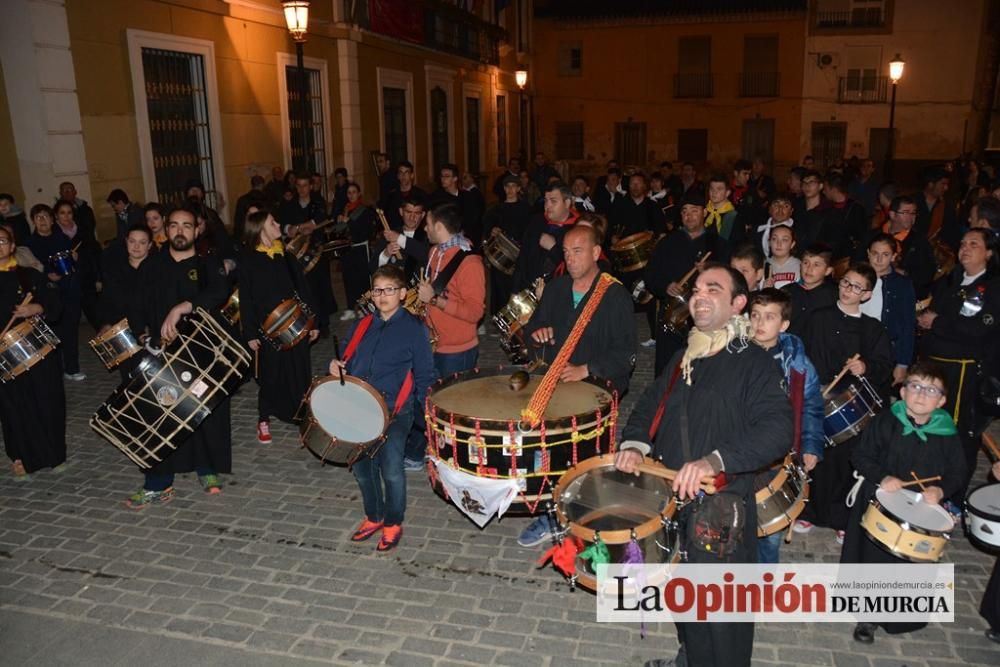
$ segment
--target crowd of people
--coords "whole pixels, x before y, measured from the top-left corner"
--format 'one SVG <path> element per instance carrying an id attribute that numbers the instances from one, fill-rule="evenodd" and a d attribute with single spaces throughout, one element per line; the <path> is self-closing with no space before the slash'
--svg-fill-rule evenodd
<path id="1" fill-rule="evenodd" d="M 1000 202 L 986 172 L 972 161 L 925 168 L 913 193 L 894 183 L 877 183 L 872 160 L 850 161 L 819 173 L 807 156 L 779 188 L 762 159 L 736 161 L 731 171 L 702 178 L 693 164 L 661 163 L 652 173 L 611 163 L 594 183 L 584 174 L 564 179 L 540 152 L 530 172 L 515 157 L 493 185 L 491 207 L 471 176 L 452 163 L 440 166 L 432 193 L 419 188 L 413 164 L 378 155 L 379 196 L 367 197 L 344 169 L 337 169 L 325 199 L 323 177 L 275 168 L 270 181 L 254 175 L 228 226 L 210 206 L 201 183 L 189 182 L 184 201 L 168 209 L 157 202 L 139 206 L 118 188 L 107 197 L 117 219 L 115 238 L 99 243 L 93 211 L 66 182 L 55 205 L 36 204 L 25 214 L 10 195 L 0 194 L 0 310 L 16 321 L 43 318 L 62 342 L 55 353 L 0 386 L 0 413 L 6 450 L 18 480 L 66 460 L 65 399 L 61 380 L 84 381 L 78 355 L 81 318 L 100 334 L 122 319 L 154 349 L 175 339 L 181 319 L 199 307 L 215 313 L 238 288 L 239 319 L 232 334 L 253 353 L 258 393 L 257 440 L 269 443 L 271 418 L 293 423 L 311 381 L 310 343 L 329 334 L 332 316 L 353 321 L 328 368 L 331 376 L 353 375 L 370 383 L 393 409 L 382 447 L 351 468 L 361 491 L 363 516 L 351 541 L 379 536 L 378 552 L 399 546 L 406 512 L 406 472 L 424 470 L 428 445 L 422 405 L 433 381 L 476 368 L 487 319 L 527 289 L 539 304 L 522 330 L 537 364 L 549 367 L 561 383 L 604 378 L 620 396 L 628 391 L 638 345 L 655 348 L 655 381 L 643 390 L 625 425 L 616 466 L 629 473 L 648 455 L 678 472 L 673 487 L 681 500 L 697 498 L 678 513 L 683 549 L 691 562 L 779 562 L 780 539 L 756 537 L 755 478 L 791 453 L 812 478 L 811 499 L 794 532 L 830 528 L 846 562 L 904 562 L 863 538 L 858 515 L 878 488 L 896 491 L 911 474 L 941 478 L 924 489 L 924 498 L 958 516 L 973 477 L 982 434 L 996 410 L 1000 284 Z M 217 494 L 232 466 L 229 403 L 225 400 L 171 456 L 151 469 L 126 504 L 139 510 L 174 498 L 174 474 L 195 471 L 206 493 Z M 753 642 L 753 624 L 681 624 L 679 656 L 653 664 L 749 665 Z M 823 425 L 826 394 L 864 390 L 885 407 L 864 429 L 830 446 Z M 278 305 L 294 297 L 316 318 L 303 343 L 280 349 L 266 344 L 265 321 Z M 561 528 L 543 513 L 525 528 L 518 541 L 528 548 L 553 539 Z M 992 639 L 1000 641 L 1000 566 L 982 605 Z M 493 261 L 488 250 L 500 235 L 518 249 L 510 267 Z M 621 247 L 637 239 L 647 245 L 638 266 L 621 260 Z M 719 476 L 722 492 L 706 501 L 696 492 L 703 476 Z M 331 279 L 337 258 L 348 303 L 339 306 Z M 859 623 L 854 639 L 873 642 L 877 627 Z M 741 516 L 737 530 L 718 531 L 713 522 Z M 125 383 L 141 360 L 138 354 L 120 368 Z M 885 632 L 910 632 L 920 626 L 884 623 Z M 641 343 L 637 318 L 649 328 Z"/>

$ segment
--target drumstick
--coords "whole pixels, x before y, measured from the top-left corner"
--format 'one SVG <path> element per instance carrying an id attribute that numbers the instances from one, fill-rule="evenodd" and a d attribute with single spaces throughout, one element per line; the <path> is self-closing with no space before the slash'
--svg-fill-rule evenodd
<path id="1" fill-rule="evenodd" d="M 82 244 L 84 242 L 80 241 L 71 249 L 71 252 L 75 253 Z"/>
<path id="2" fill-rule="evenodd" d="M 382 209 L 376 207 L 376 212 L 383 226 L 385 231 L 391 231 L 389 224 Z M 397 250 L 393 256 L 397 258 L 398 260 L 402 260 L 401 252 Z"/>
<path id="3" fill-rule="evenodd" d="M 852 362 L 860 358 L 860 355 L 856 353 L 850 358 L 842 369 L 822 392 L 822 395 L 825 399 L 827 395 L 833 388 L 844 376 L 848 371 L 848 365 Z"/>
<path id="4" fill-rule="evenodd" d="M 915 472 L 911 471 L 911 475 L 914 477 L 914 481 L 903 482 L 901 485 L 902 487 L 911 486 L 915 484 L 919 485 L 922 491 L 926 491 L 926 487 L 924 486 L 924 482 L 932 482 L 941 480 L 943 478 L 939 475 L 925 478 L 917 478 Z"/>
<path id="5" fill-rule="evenodd" d="M 991 434 L 983 432 L 982 441 L 995 462 L 1000 461 L 1000 444 L 999 446 Z"/>
<path id="6" fill-rule="evenodd" d="M 335 334 L 333 337 L 334 352 L 334 356 L 336 361 L 342 361 L 339 349 L 339 342 L 338 338 Z M 345 380 L 346 368 L 342 368 L 340 375 L 340 385 L 345 387 Z"/>
<path id="7" fill-rule="evenodd" d="M 677 472 L 657 465 L 649 463 L 641 463 L 636 466 L 637 471 L 672 481 L 675 479 Z M 700 482 L 703 490 L 707 493 L 714 494 L 716 490 L 714 484 L 714 476 L 703 476 Z"/>
<path id="8" fill-rule="evenodd" d="M 706 261 L 712 254 L 712 252 L 707 252 L 703 257 L 696 261 L 695 266 L 693 266 L 691 270 L 684 275 L 679 282 L 679 286 L 683 288 L 690 279 L 698 269 L 698 263 Z"/>
<path id="9" fill-rule="evenodd" d="M 13 314 L 9 321 L 2 331 L 0 331 L 0 338 L 2 338 L 16 321 L 17 316 Z M 33 298 L 33 294 L 29 292 L 25 297 L 18 307 L 24 306 L 29 304 Z"/>

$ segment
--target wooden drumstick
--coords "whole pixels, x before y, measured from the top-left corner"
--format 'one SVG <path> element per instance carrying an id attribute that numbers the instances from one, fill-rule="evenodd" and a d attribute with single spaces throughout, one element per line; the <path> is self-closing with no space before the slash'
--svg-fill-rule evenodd
<path id="1" fill-rule="evenodd" d="M 915 484 L 919 485 L 922 491 L 927 490 L 923 483 L 938 481 L 942 479 L 940 475 L 924 478 L 917 478 L 915 472 L 911 470 L 911 474 L 914 478 L 914 481 L 903 482 L 902 487 L 911 486 Z"/>
<path id="2" fill-rule="evenodd" d="M 999 446 L 991 434 L 983 432 L 982 441 L 986 447 L 988 452 L 992 457 L 994 462 L 1000 461 L 1000 444 Z"/>
<path id="3" fill-rule="evenodd" d="M 382 209 L 376 208 L 376 212 L 385 231 L 392 231 L 386 217 Z M 399 260 L 403 260 L 401 252 L 397 250 L 393 256 Z"/>
<path id="4" fill-rule="evenodd" d="M 860 358 L 860 354 L 854 354 L 847 362 L 840 372 L 835 377 L 822 392 L 823 399 L 826 398 L 828 394 L 844 376 L 848 371 L 848 367 L 850 363 Z"/>
<path id="5" fill-rule="evenodd" d="M 334 357 L 336 361 L 342 361 L 339 349 L 339 342 L 338 338 L 335 334 L 333 337 L 334 353 Z M 342 368 L 340 375 L 340 385 L 345 387 L 345 380 L 346 368 Z"/>
<path id="6" fill-rule="evenodd" d="M 0 331 L 0 339 L 4 336 L 14 323 L 17 319 L 17 315 L 12 315 L 12 316 L 2 331 Z M 18 307 L 21 307 L 29 304 L 33 298 L 33 294 L 29 292 L 25 297 Z"/>
<path id="7" fill-rule="evenodd" d="M 691 278 L 698 270 L 698 264 L 708 260 L 712 253 L 713 252 L 707 252 L 703 257 L 696 261 L 694 266 L 681 279 L 678 284 L 683 288 Z"/>
<path id="8" fill-rule="evenodd" d="M 71 252 L 74 253 L 78 250 L 81 245 L 82 245 L 83 241 L 79 241 L 71 250 Z"/>
<path id="9" fill-rule="evenodd" d="M 673 481 L 677 475 L 676 471 L 669 469 L 650 463 L 641 463 L 636 466 L 637 471 L 650 475 Z M 713 476 L 703 476 L 700 483 L 702 488 L 706 493 L 713 494 L 716 492 Z"/>

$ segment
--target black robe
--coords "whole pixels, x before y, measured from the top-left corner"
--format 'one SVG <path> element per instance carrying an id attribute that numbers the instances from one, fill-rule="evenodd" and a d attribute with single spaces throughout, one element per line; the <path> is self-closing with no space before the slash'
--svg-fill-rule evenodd
<path id="1" fill-rule="evenodd" d="M 687 551 L 689 562 L 755 562 L 757 553 L 756 522 L 753 481 L 754 472 L 785 454 L 793 437 L 792 407 L 783 388 L 783 374 L 769 353 L 748 341 L 741 345 L 737 343 L 711 357 L 694 360 L 691 386 L 680 376 L 675 382 L 654 441 L 650 444 L 649 431 L 676 365 L 680 362 L 683 352 L 678 351 L 670 361 L 669 371 L 662 374 L 641 395 L 623 431 L 623 442 L 629 440 L 651 446 L 651 455 L 673 470 L 679 470 L 685 463 L 719 451 L 726 477 L 725 493 L 741 498 L 744 511 L 744 530 L 741 541 L 723 558 L 689 547 L 683 528 L 681 549 Z M 688 664 L 703 667 L 750 666 L 754 628 L 753 623 L 678 623 L 678 637 L 686 649 Z M 686 525 L 691 504 L 676 517 Z M 689 444 L 688 452 L 684 451 L 685 436 Z"/>
<path id="2" fill-rule="evenodd" d="M 266 419 L 272 416 L 286 422 L 293 422 L 295 414 L 311 381 L 310 342 L 306 339 L 289 350 L 278 350 L 265 340 L 261 330 L 265 319 L 280 302 L 296 295 L 313 309 L 312 299 L 307 282 L 297 260 L 289 253 L 271 258 L 267 253 L 244 251 L 241 263 L 242 267 L 240 285 L 240 324 L 244 341 L 259 340 L 261 345 L 257 354 L 258 407 L 259 419 Z"/>
<path id="3" fill-rule="evenodd" d="M 62 464 L 66 459 L 66 407 L 60 355 L 53 351 L 27 371 L 20 374 L 14 380 L 0 384 L 0 418 L 6 454 L 12 460 L 21 460 L 27 473 Z M 27 267 L 18 267 L 13 271 L 0 271 L 0 315 L 6 322 L 16 305 L 22 302 L 26 291 L 33 294 L 33 302 L 43 307 L 46 321 L 59 318 L 61 306 L 57 289 L 40 273 Z"/>
<path id="4" fill-rule="evenodd" d="M 836 305 L 839 296 L 837 286 L 830 280 L 825 280 L 815 288 L 808 290 L 798 283 L 791 283 L 780 288 L 790 295 L 792 312 L 788 332 L 798 336 L 802 337 L 812 313 L 819 309 Z"/>
<path id="5" fill-rule="evenodd" d="M 484 239 L 490 239 L 494 228 L 499 228 L 510 239 L 519 244 L 524 236 L 529 221 L 532 215 L 530 206 L 521 200 L 511 203 L 503 201 L 488 211 L 484 218 Z M 490 314 L 494 315 L 507 304 L 513 290 L 513 275 L 508 275 L 498 270 L 490 264 Z"/>
<path id="6" fill-rule="evenodd" d="M 853 200 L 849 199 L 839 205 L 831 203 L 825 211 L 823 222 L 818 239 L 832 248 L 834 261 L 843 258 L 853 256 L 865 242 L 870 227 L 869 218 L 862 206 Z"/>
<path id="7" fill-rule="evenodd" d="M 850 357 L 857 353 L 866 366 L 865 377 L 883 399 L 887 396 L 894 362 L 889 336 L 881 322 L 866 315 L 852 317 L 843 313 L 838 305 L 814 311 L 808 322 L 803 337 L 807 354 L 816 369 L 818 379 L 824 387 L 838 374 Z M 812 471 L 811 497 L 801 518 L 817 524 L 841 530 L 846 529 L 849 513 L 844 503 L 848 492 L 853 484 L 850 457 L 859 440 L 855 437 L 825 451 L 823 460 Z M 831 394 L 832 398 L 849 380 L 844 379 Z"/>
<path id="8" fill-rule="evenodd" d="M 665 217 L 657 203 L 645 196 L 637 205 L 631 196 L 627 195 L 616 201 L 609 213 L 609 234 L 622 238 L 645 231 L 652 231 L 657 234 L 665 233 L 666 229 Z"/>
<path id="9" fill-rule="evenodd" d="M 329 254 L 323 253 L 316 266 L 306 276 L 316 302 L 318 321 L 320 328 L 326 328 L 329 323 L 329 316 L 337 311 L 338 307 L 332 286 Z M 311 221 L 318 225 L 326 220 L 325 204 L 321 197 L 315 196 L 304 206 L 296 198 L 289 202 L 283 202 L 279 210 L 278 219 L 283 231 L 289 225 L 299 225 Z M 326 228 L 314 230 L 311 240 L 311 249 L 315 250 L 327 240 Z"/>
<path id="10" fill-rule="evenodd" d="M 911 471 L 921 478 L 940 475 L 942 479 L 932 484 L 941 488 L 946 499 L 963 485 L 967 473 L 964 457 L 957 455 L 962 448 L 958 436 L 927 435 L 927 441 L 923 443 L 914 432 L 903 436 L 903 424 L 887 409 L 877 415 L 861 434 L 851 459 L 854 469 L 865 478 L 851 508 L 840 563 L 876 563 L 905 564 L 910 561 L 896 557 L 874 543 L 861 526 L 861 520 L 882 479 L 890 475 L 904 481 L 911 480 Z M 924 622 L 880 623 L 889 634 L 914 631 L 925 626 Z"/>
<path id="11" fill-rule="evenodd" d="M 370 285 L 369 267 L 368 244 L 373 235 L 375 222 L 375 211 L 370 207 L 361 205 L 349 212 L 347 223 L 351 246 L 339 252 L 348 308 L 353 307 Z"/>
<path id="12" fill-rule="evenodd" d="M 793 216 L 796 241 L 796 247 L 801 250 L 808 248 L 819 240 L 823 228 L 826 212 L 830 206 L 829 201 L 821 196 L 819 204 L 811 209 L 807 209 L 806 199 L 802 195 L 793 201 Z"/>
<path id="13" fill-rule="evenodd" d="M 414 232 L 413 237 L 407 237 L 404 247 L 400 248 L 401 260 L 391 255 L 386 263 L 402 267 L 406 276 L 408 283 L 416 277 L 422 268 L 426 266 L 429 257 L 430 245 L 424 226 L 422 225 Z M 380 266 L 380 256 L 388 244 L 383 234 L 379 233 L 376 242 L 371 246 L 369 264 L 369 276 Z M 402 228 L 394 228 L 399 234 L 404 234 Z"/>
<path id="14" fill-rule="evenodd" d="M 126 249 L 119 243 L 115 242 L 108 246 L 103 253 L 102 262 L 104 280 L 102 293 L 98 305 L 98 314 L 99 326 L 113 326 L 124 318 L 128 320 L 130 330 L 137 339 L 145 332 L 135 329 L 136 324 L 144 320 L 141 310 L 141 301 L 135 298 L 136 287 L 144 280 L 141 263 L 138 268 L 131 267 Z M 141 361 L 142 355 L 138 353 L 129 359 L 121 363 L 118 368 L 124 382 L 130 373 Z M 143 263 L 149 261 L 152 254 L 157 251 L 151 246 L 150 254 Z"/>
<path id="15" fill-rule="evenodd" d="M 570 358 L 569 363 L 575 365 L 587 364 L 591 376 L 609 380 L 621 396 L 627 391 L 630 376 L 634 367 L 637 338 L 630 294 L 618 283 L 609 286 Z M 546 285 L 542 298 L 532 317 L 524 328 L 525 338 L 529 345 L 529 355 L 537 355 L 549 364 L 553 361 L 589 300 L 597 283 L 597 278 L 577 307 L 573 306 L 572 292 L 573 278 L 567 274 L 556 278 Z M 555 345 L 534 346 L 529 335 L 541 327 L 553 327 Z"/>
<path id="16" fill-rule="evenodd" d="M 550 223 L 543 214 L 536 214 L 529 222 L 522 239 L 519 239 L 521 247 L 513 277 L 512 291 L 517 292 L 530 287 L 536 279 L 550 274 L 559 264 L 563 258 L 562 238 L 568 228 L 575 223 L 576 217 L 572 214 L 564 223 Z M 542 234 L 549 234 L 555 238 L 555 244 L 548 251 L 539 244 Z"/>
<path id="17" fill-rule="evenodd" d="M 151 255 L 142 265 L 143 282 L 141 288 L 135 291 L 135 298 L 140 300 L 139 321 L 135 326 L 136 330 L 149 329 L 152 345 L 159 346 L 162 323 L 172 308 L 179 303 L 190 301 L 193 309 L 200 307 L 212 314 L 216 313 L 229 296 L 225 271 L 220 260 L 214 257 L 192 257 L 176 262 L 170 250 Z M 197 468 L 210 468 L 219 473 L 230 473 L 232 465 L 231 449 L 230 400 L 226 397 L 187 439 L 180 443 L 175 451 L 147 472 L 152 475 L 192 472 Z"/>

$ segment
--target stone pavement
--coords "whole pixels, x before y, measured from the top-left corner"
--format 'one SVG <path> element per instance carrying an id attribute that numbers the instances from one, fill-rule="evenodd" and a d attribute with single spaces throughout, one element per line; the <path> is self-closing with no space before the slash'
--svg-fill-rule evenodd
<path id="1" fill-rule="evenodd" d="M 192 474 L 180 477 L 174 503 L 134 513 L 121 503 L 142 481 L 136 467 L 88 427 L 89 416 L 114 388 L 118 375 L 104 372 L 88 348 L 81 351 L 87 381 L 68 384 L 69 466 L 60 472 L 44 471 L 18 484 L 5 471 L 0 477 L 0 665 L 289 665 L 322 664 L 457 665 L 640 665 L 645 658 L 673 656 L 677 645 L 672 625 L 652 625 L 644 640 L 635 626 L 595 623 L 593 595 L 571 591 L 553 570 L 534 567 L 542 548 L 522 549 L 515 542 L 527 519 L 509 516 L 480 530 L 431 491 L 424 475 L 409 474 L 409 502 L 403 545 L 389 555 L 377 556 L 373 544 L 353 545 L 347 538 L 359 519 L 361 503 L 355 482 L 345 469 L 321 466 L 298 445 L 293 428 L 274 424 L 275 441 L 265 448 L 255 441 L 255 385 L 247 384 L 233 400 L 234 470 L 221 497 L 204 496 Z M 851 625 L 757 625 L 754 665 L 834 665 L 841 667 L 1000 665 L 1000 647 L 987 641 L 976 608 L 994 559 L 975 550 L 957 530 L 946 558 L 958 563 L 956 623 L 932 626 L 913 636 L 888 638 L 882 633 L 868 648 L 851 640 Z M 819 529 L 783 548 L 783 561 L 835 562 L 839 551 L 830 531 Z M 623 418 L 652 373 L 653 350 L 641 349 L 632 392 L 623 403 Z M 482 366 L 502 361 L 494 336 L 484 340 Z M 312 351 L 317 372 L 331 357 L 331 341 L 322 341 Z"/>

